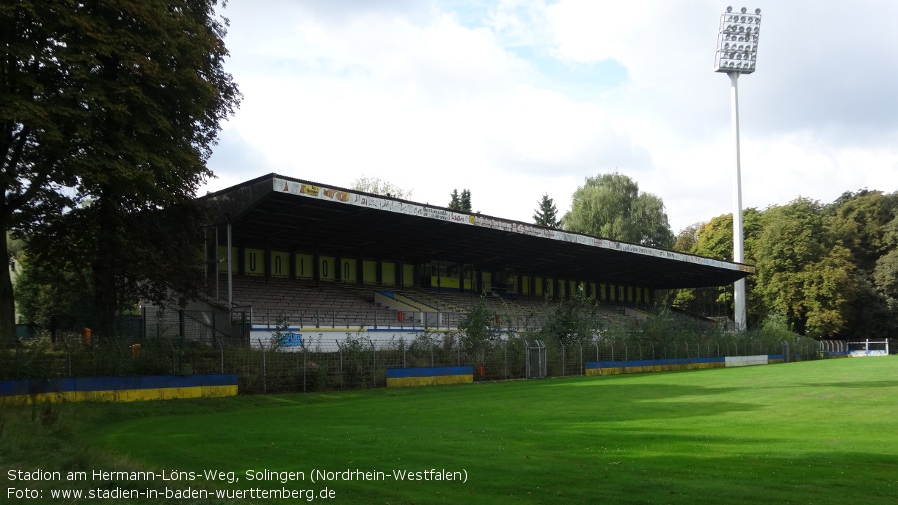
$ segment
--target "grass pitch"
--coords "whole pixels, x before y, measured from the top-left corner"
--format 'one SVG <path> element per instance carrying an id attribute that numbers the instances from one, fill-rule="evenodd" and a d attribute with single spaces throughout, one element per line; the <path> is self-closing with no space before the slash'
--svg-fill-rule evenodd
<path id="1" fill-rule="evenodd" d="M 0 437 L 0 466 L 5 476 L 8 469 L 83 470 L 150 470 L 182 480 L 171 482 L 102 482 L 105 487 L 229 490 L 232 494 L 198 500 L 170 499 L 168 503 L 279 503 L 309 501 L 339 503 L 565 504 L 624 503 L 721 504 L 740 503 L 893 504 L 898 496 L 898 358 L 844 359 L 757 367 L 639 375 L 519 381 L 452 386 L 124 404 L 75 404 L 58 407 L 59 428 L 44 428 L 40 444 L 59 444 L 57 454 L 38 454 L 21 438 L 28 427 L 27 408 L 6 409 L 7 429 Z M 234 494 L 280 489 L 303 491 L 291 500 Z M 205 479 L 204 471 L 233 472 L 234 483 Z M 167 503 L 163 499 L 137 499 L 119 503 Z M 44 503 L 94 503 L 89 500 L 63 502 L 46 499 Z M 458 476 L 466 481 L 440 479 Z"/>

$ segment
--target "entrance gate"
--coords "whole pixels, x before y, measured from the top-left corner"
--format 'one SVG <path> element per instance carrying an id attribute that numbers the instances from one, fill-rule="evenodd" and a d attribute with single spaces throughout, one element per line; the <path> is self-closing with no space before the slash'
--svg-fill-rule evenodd
<path id="1" fill-rule="evenodd" d="M 528 342 L 526 365 L 526 376 L 531 379 L 538 378 L 544 378 L 547 376 L 546 353 L 546 345 L 540 340 L 536 340 L 532 342 Z"/>

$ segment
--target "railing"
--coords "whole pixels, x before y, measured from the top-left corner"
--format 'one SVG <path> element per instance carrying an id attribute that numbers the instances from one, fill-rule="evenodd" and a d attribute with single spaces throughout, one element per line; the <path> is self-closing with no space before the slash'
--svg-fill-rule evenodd
<path id="1" fill-rule="evenodd" d="M 358 310 L 315 309 L 295 310 L 263 309 L 265 310 L 251 312 L 247 311 L 235 312 L 235 318 L 249 317 L 252 327 L 276 328 L 281 326 L 303 328 L 338 329 L 359 328 L 382 329 L 439 329 L 446 330 L 455 329 L 467 314 L 460 312 L 397 311 L 392 309 Z M 512 329 L 537 328 L 539 320 L 531 319 L 527 325 L 527 319 L 498 316 L 500 322 L 496 327 L 501 330 Z"/>
<path id="2" fill-rule="evenodd" d="M 527 349 L 531 341 L 525 335 L 515 335 L 478 347 L 472 347 L 457 333 L 425 333 L 414 339 L 396 339 L 383 346 L 359 335 L 348 334 L 342 339 L 306 338 L 301 348 L 286 352 L 275 345 L 273 341 L 260 339 L 254 349 L 244 345 L 231 345 L 222 339 L 210 344 L 184 339 L 149 336 L 137 347 L 129 340 L 103 340 L 86 345 L 79 335 L 71 334 L 53 344 L 42 342 L 22 348 L 0 350 L 0 379 L 45 378 L 79 376 L 226 373 L 238 373 L 241 393 L 297 392 L 323 390 L 382 387 L 386 385 L 386 368 L 396 368 L 473 365 L 476 381 L 527 378 Z M 659 360 L 675 358 L 703 358 L 766 354 L 791 356 L 785 361 L 815 359 L 817 355 L 814 343 L 785 345 L 781 342 L 740 341 L 735 339 L 727 342 L 682 340 L 662 343 L 597 341 L 568 345 L 545 343 L 545 364 L 547 376 L 555 377 L 584 375 L 586 362 Z"/>

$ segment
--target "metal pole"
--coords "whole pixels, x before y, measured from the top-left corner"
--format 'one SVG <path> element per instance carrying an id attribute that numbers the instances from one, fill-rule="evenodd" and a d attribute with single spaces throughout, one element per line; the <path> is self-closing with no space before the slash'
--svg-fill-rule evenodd
<path id="1" fill-rule="evenodd" d="M 369 340 L 369 344 L 371 345 L 372 349 L 373 370 L 372 373 L 372 387 L 375 388 L 377 387 L 376 377 L 377 372 L 376 370 L 377 366 L 376 355 L 376 350 L 373 341 Z"/>
<path id="2" fill-rule="evenodd" d="M 735 153 L 734 209 L 733 217 L 734 263 L 744 263 L 743 218 L 742 207 L 741 174 L 738 98 L 738 80 L 739 72 L 728 72 L 731 84 L 732 129 Z M 736 327 L 736 331 L 741 332 L 746 330 L 746 306 L 745 301 L 746 295 L 744 278 L 734 282 L 734 319 Z"/>
<path id="3" fill-rule="evenodd" d="M 229 320 L 232 320 L 233 300 L 233 272 L 232 237 L 232 225 L 228 216 L 227 225 L 227 269 L 228 291 L 228 306 Z"/>
<path id="4" fill-rule="evenodd" d="M 263 388 L 263 394 L 267 394 L 267 356 L 266 349 L 264 345 L 261 340 L 262 339 L 257 339 L 262 350 L 262 366 Z"/>
<path id="5" fill-rule="evenodd" d="M 215 272 L 215 297 L 217 302 L 221 300 L 220 294 L 219 267 L 219 260 L 220 262 L 219 253 L 219 225 L 215 225 L 215 264 L 214 268 Z"/>

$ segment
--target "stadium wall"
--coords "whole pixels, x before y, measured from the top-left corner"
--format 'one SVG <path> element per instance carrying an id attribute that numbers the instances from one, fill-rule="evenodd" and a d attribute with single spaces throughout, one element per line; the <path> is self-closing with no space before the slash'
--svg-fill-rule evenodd
<path id="1" fill-rule="evenodd" d="M 330 328 L 326 329 L 298 327 L 287 327 L 280 330 L 281 338 L 280 350 L 287 352 L 301 352 L 306 345 L 312 350 L 319 342 L 330 347 L 336 342 L 346 341 L 347 335 L 372 342 L 376 347 L 380 345 L 390 345 L 402 340 L 409 342 L 425 334 L 424 328 Z M 250 347 L 258 349 L 263 347 L 268 349 L 274 345 L 275 328 L 262 327 L 252 327 L 250 331 Z"/>
<path id="2" fill-rule="evenodd" d="M 585 375 L 605 375 L 699 369 L 746 366 L 763 365 L 785 362 L 783 355 L 756 355 L 754 356 L 716 357 L 706 358 L 685 358 L 650 360 L 618 361 L 594 361 L 585 363 Z"/>
<path id="3" fill-rule="evenodd" d="M 237 395 L 237 373 L 177 376 L 89 377 L 11 380 L 0 382 L 0 403 L 9 404 L 25 404 L 90 401 L 123 402 L 150 400 L 164 400 L 180 398 L 221 397 Z"/>
<path id="4" fill-rule="evenodd" d="M 386 383 L 387 387 L 395 387 L 418 386 L 449 384 L 473 383 L 473 366 L 460 366 L 458 367 L 437 367 L 415 368 L 388 368 L 386 371 Z"/>

